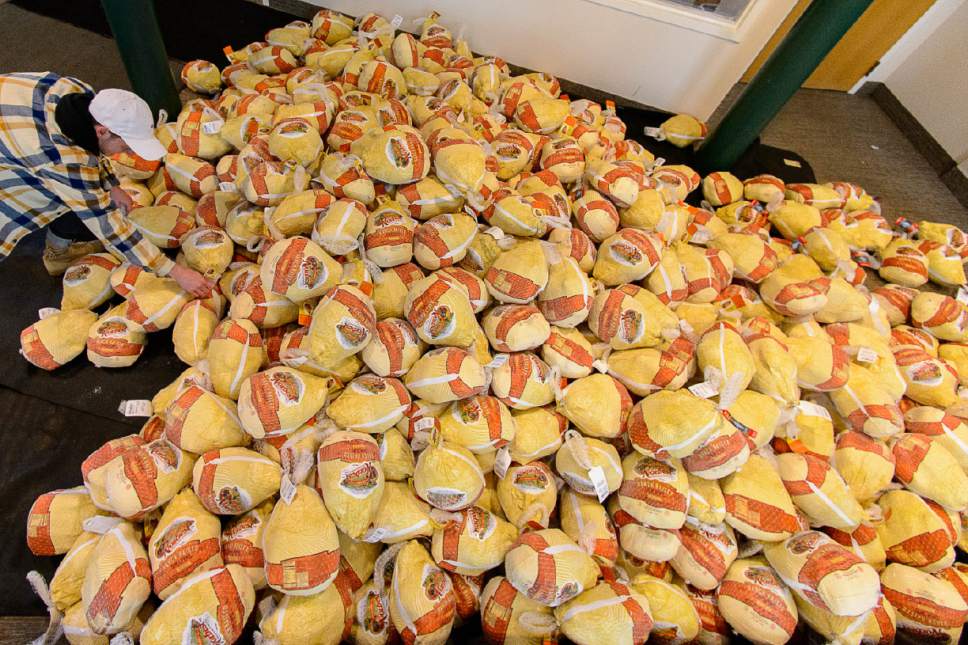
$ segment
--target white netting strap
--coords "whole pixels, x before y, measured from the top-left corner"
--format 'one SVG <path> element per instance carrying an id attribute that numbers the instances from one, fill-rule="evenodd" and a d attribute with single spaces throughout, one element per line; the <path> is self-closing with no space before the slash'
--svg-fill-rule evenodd
<path id="1" fill-rule="evenodd" d="M 765 210 L 769 213 L 773 213 L 783 206 L 785 199 L 785 195 L 781 193 L 776 193 L 769 201 L 765 206 Z"/>
<path id="2" fill-rule="evenodd" d="M 432 508 L 430 512 L 431 519 L 441 528 L 451 523 L 459 524 L 464 520 L 464 516 L 459 512 L 452 512 L 436 508 Z"/>
<path id="3" fill-rule="evenodd" d="M 518 623 L 522 630 L 528 634 L 534 636 L 547 636 L 553 634 L 558 628 L 557 622 L 553 614 L 534 611 L 525 611 L 520 614 L 518 618 Z"/>
<path id="4" fill-rule="evenodd" d="M 601 373 L 608 373 L 609 369 L 608 360 L 613 350 L 611 346 L 606 345 L 599 358 L 593 361 L 592 366 L 595 370 Z"/>
<path id="5" fill-rule="evenodd" d="M 719 401 L 716 407 L 720 410 L 728 409 L 735 401 L 744 389 L 744 376 L 742 372 L 735 372 L 726 379 L 726 382 L 721 385 L 719 395 Z"/>
<path id="6" fill-rule="evenodd" d="M 374 572 L 373 577 L 374 591 L 378 594 L 382 594 L 385 583 L 385 572 L 389 562 L 395 560 L 398 553 L 408 542 L 401 542 L 390 546 L 382 553 L 377 558 L 374 565 Z"/>
<path id="7" fill-rule="evenodd" d="M 276 209 L 276 207 L 267 207 L 263 213 L 263 221 L 267 231 L 268 231 L 272 238 L 276 240 L 283 240 L 286 236 L 276 225 L 272 218 L 272 215 Z"/>
<path id="8" fill-rule="evenodd" d="M 25 577 L 33 590 L 46 606 L 49 614 L 49 623 L 45 632 L 32 641 L 30 645 L 46 645 L 56 643 L 63 634 L 62 620 L 63 616 L 53 602 L 47 582 L 38 571 L 30 571 Z"/>
<path id="9" fill-rule="evenodd" d="M 544 526 L 550 514 L 549 511 L 541 502 L 535 501 L 526 507 L 519 516 L 515 524 L 519 530 L 523 530 L 532 519 L 535 519 L 536 523 Z"/>
<path id="10" fill-rule="evenodd" d="M 573 456 L 578 465 L 585 470 L 589 470 L 594 466 L 591 461 L 588 452 L 588 448 L 583 436 L 577 430 L 569 429 L 564 433 L 564 444 L 570 449 Z"/>
<path id="11" fill-rule="evenodd" d="M 564 395 L 564 391 L 561 385 L 562 376 L 560 367 L 557 365 L 553 365 L 550 369 L 548 378 L 550 381 L 555 401 L 560 402 Z"/>

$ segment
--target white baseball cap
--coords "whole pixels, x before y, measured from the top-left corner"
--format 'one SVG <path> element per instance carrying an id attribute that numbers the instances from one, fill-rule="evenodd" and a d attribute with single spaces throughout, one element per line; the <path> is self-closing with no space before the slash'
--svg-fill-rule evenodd
<path id="1" fill-rule="evenodd" d="M 147 103 L 134 93 L 120 89 L 107 89 L 97 92 L 89 106 L 89 112 L 96 121 L 121 138 L 139 157 L 151 161 L 160 160 L 166 153 L 166 149 L 154 134 L 154 122 L 151 110 Z"/>

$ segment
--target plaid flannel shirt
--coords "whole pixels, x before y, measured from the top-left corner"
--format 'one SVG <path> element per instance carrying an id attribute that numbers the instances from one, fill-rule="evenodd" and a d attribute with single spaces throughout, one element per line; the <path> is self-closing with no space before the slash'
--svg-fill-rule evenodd
<path id="1" fill-rule="evenodd" d="M 62 134 L 54 118 L 55 108 L 60 97 L 73 92 L 94 93 L 91 87 L 75 79 L 46 72 L 0 75 L 0 259 L 6 257 L 24 236 L 45 226 L 61 215 L 72 210 L 109 250 L 132 264 L 150 269 L 160 275 L 167 275 L 174 263 L 149 241 L 142 236 L 112 202 L 109 191 L 118 182 L 100 158 L 73 144 Z"/>

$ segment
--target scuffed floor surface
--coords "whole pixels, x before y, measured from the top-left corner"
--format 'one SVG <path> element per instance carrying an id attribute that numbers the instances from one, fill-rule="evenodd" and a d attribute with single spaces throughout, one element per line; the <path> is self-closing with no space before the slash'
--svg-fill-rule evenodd
<path id="1" fill-rule="evenodd" d="M 811 164 L 819 181 L 850 181 L 860 184 L 870 193 L 880 198 L 885 216 L 892 222 L 900 215 L 912 220 L 928 219 L 946 222 L 968 229 L 968 210 L 960 204 L 926 161 L 871 97 L 829 91 L 799 90 L 761 135 L 763 143 L 797 151 Z M 717 122 L 727 107 L 737 98 L 742 87 L 736 86 L 710 121 Z"/>

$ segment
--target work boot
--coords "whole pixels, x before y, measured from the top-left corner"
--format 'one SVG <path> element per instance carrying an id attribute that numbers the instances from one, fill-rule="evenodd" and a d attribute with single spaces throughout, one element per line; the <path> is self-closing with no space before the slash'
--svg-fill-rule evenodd
<path id="1" fill-rule="evenodd" d="M 92 241 L 80 241 L 70 242 L 67 246 L 61 247 L 56 246 L 48 239 L 46 243 L 42 258 L 46 270 L 52 276 L 61 276 L 73 262 L 87 255 L 100 252 L 104 250 L 101 242 L 96 240 Z"/>

